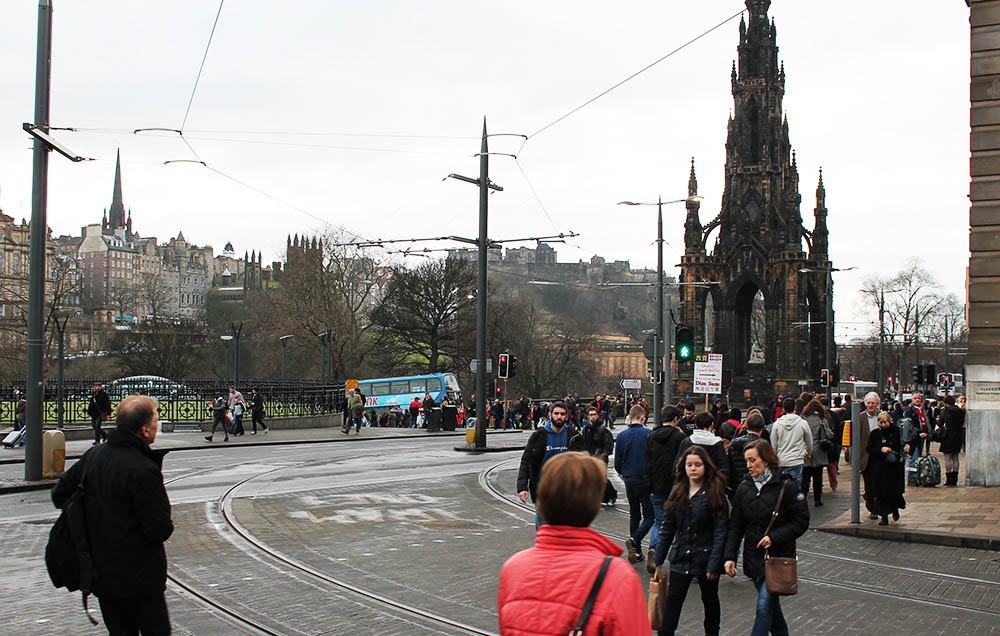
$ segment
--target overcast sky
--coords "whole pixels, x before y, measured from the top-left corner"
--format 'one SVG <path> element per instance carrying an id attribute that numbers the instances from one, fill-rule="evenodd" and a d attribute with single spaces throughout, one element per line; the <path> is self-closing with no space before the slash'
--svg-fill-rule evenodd
<path id="1" fill-rule="evenodd" d="M 245 0 L 226 1 L 186 123 L 185 112 L 219 4 L 212 0 L 55 2 L 52 66 L 52 124 L 81 130 L 54 133 L 76 152 L 99 160 L 74 164 L 53 153 L 50 163 L 48 220 L 56 234 L 79 233 L 82 225 L 99 221 L 111 201 L 116 148 L 122 155 L 124 201 L 139 234 L 166 239 L 181 230 L 194 243 L 263 251 L 266 262 L 282 258 L 287 234 L 321 231 L 326 221 L 374 239 L 477 233 L 477 191 L 470 185 L 441 178 L 454 171 L 475 177 L 483 116 L 491 133 L 521 133 L 531 138 L 493 137 L 490 150 L 520 155 L 492 158 L 490 178 L 506 189 L 490 197 L 490 234 L 494 239 L 578 231 L 580 237 L 557 247 L 560 260 L 629 259 L 634 267 L 655 266 L 655 208 L 616 208 L 617 201 L 685 197 L 691 157 L 696 160 L 704 224 L 720 212 L 727 116 L 731 110 L 730 70 L 738 41 L 738 17 L 551 128 L 540 129 L 646 65 L 744 8 L 743 0 L 579 1 L 391 1 L 282 3 Z M 838 338 L 855 335 L 859 285 L 866 275 L 892 273 L 917 256 L 962 300 L 968 259 L 969 11 L 961 0 L 773 0 L 771 10 L 787 75 L 785 105 L 800 172 L 803 219 L 811 228 L 818 169 L 824 168 L 833 262 L 859 270 L 837 275 Z M 0 208 L 17 218 L 30 216 L 31 144 L 20 123 L 32 120 L 37 1 L 6 0 L 1 19 Z M 676 264 L 683 249 L 683 206 L 673 206 L 666 215 L 666 264 Z M 131 133 L 135 128 L 182 128 L 189 143 L 208 166 L 273 197 L 264 195 L 198 164 L 163 162 L 196 158 L 174 133 Z"/>

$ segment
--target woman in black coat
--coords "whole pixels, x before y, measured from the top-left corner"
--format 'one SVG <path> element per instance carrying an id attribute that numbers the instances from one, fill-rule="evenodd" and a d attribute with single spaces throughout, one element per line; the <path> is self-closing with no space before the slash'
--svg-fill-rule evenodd
<path id="1" fill-rule="evenodd" d="M 659 636 L 673 636 L 678 623 L 683 603 L 692 580 L 697 579 L 705 612 L 704 627 L 705 635 L 718 636 L 720 628 L 721 611 L 718 594 L 719 578 L 723 570 L 722 560 L 728 520 L 728 505 L 725 493 L 725 477 L 711 461 L 704 447 L 694 445 L 685 450 L 677 461 L 675 484 L 665 506 L 664 514 L 657 540 L 654 561 L 658 567 L 664 563 L 669 548 L 669 589 L 663 621 L 658 632 Z"/>
<path id="2" fill-rule="evenodd" d="M 750 636 L 765 636 L 769 634 L 789 634 L 778 596 L 767 592 L 765 577 L 765 550 L 775 557 L 795 557 L 795 540 L 807 531 L 809 523 L 809 510 L 796 482 L 783 477 L 776 453 L 768 442 L 759 440 L 747 444 L 744 454 L 749 474 L 738 487 L 733 498 L 725 552 L 725 572 L 732 577 L 736 575 L 736 562 L 742 540 L 744 572 L 753 582 L 758 591 L 755 622 Z M 765 534 L 782 492 L 781 506 L 773 527 Z"/>
<path id="3" fill-rule="evenodd" d="M 964 444 L 965 418 L 965 411 L 955 405 L 955 397 L 949 395 L 944 398 L 944 406 L 941 416 L 940 425 L 944 430 L 945 438 L 940 444 L 940 451 L 943 455 L 943 462 L 946 479 L 945 486 L 958 486 L 959 454 Z"/>
<path id="4" fill-rule="evenodd" d="M 871 507 L 873 514 L 882 517 L 878 525 L 888 525 L 888 515 L 892 516 L 894 520 L 899 520 L 899 510 L 906 507 L 903 497 L 904 488 L 905 464 L 902 458 L 902 447 L 899 428 L 893 424 L 891 416 L 883 410 L 877 417 L 878 427 L 871 431 L 866 448 L 869 459 L 867 468 L 869 475 L 869 484 L 872 488 Z"/>

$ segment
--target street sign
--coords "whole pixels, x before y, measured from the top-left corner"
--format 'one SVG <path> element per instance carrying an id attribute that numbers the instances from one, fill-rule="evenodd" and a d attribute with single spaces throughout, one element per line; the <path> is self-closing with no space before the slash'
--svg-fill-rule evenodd
<path id="1" fill-rule="evenodd" d="M 358 379 L 347 379 L 346 382 L 346 390 L 354 390 L 358 388 Z"/>
<path id="2" fill-rule="evenodd" d="M 642 385 L 640 379 L 621 379 L 620 383 L 620 387 L 625 390 L 632 389 L 640 390 Z"/>
<path id="3" fill-rule="evenodd" d="M 694 381 L 693 392 L 704 394 L 722 394 L 723 357 L 722 354 L 701 354 L 697 358 L 707 358 L 704 360 L 696 360 L 694 364 Z"/>
<path id="4" fill-rule="evenodd" d="M 492 373 L 492 358 L 486 358 L 486 370 L 487 374 Z M 477 370 L 477 361 L 478 360 L 474 359 L 470 361 L 470 369 L 474 374 Z"/>

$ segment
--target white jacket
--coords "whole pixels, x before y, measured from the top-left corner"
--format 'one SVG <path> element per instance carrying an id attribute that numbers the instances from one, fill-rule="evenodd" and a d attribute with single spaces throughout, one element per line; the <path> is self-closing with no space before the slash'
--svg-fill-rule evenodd
<path id="1" fill-rule="evenodd" d="M 770 440 L 773 447 L 778 456 L 781 467 L 794 467 L 803 465 L 805 457 L 810 454 L 813 447 L 813 440 L 810 428 L 807 422 L 798 415 L 793 413 L 787 413 L 779 418 L 773 425 Z"/>

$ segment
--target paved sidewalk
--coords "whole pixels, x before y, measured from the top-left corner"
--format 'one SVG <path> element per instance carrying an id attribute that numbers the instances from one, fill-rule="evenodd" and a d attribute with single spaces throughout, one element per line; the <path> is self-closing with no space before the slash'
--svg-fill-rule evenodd
<path id="1" fill-rule="evenodd" d="M 821 531 L 871 538 L 961 547 L 1000 550 L 1000 488 L 959 487 L 945 487 L 921 488 L 908 486 L 904 495 L 907 506 L 901 513 L 900 522 L 890 521 L 890 526 L 877 526 L 878 520 L 871 520 L 862 502 L 860 524 L 851 524 L 850 510 L 819 527 Z M 961 454 L 959 484 L 965 481 L 965 455 Z M 845 475 L 842 470 L 841 481 L 850 487 L 850 468 Z"/>

